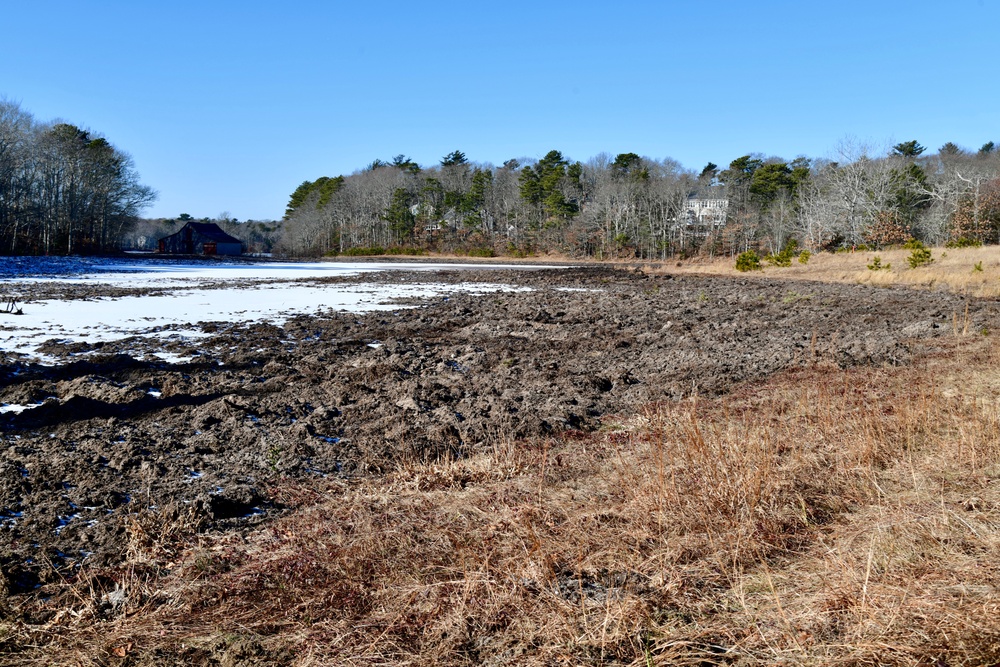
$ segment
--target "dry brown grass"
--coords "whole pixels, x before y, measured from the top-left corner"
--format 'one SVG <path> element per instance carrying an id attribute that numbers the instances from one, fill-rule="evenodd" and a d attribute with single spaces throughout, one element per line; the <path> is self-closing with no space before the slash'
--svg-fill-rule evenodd
<path id="1" fill-rule="evenodd" d="M 766 267 L 762 272 L 739 273 L 735 268 L 735 261 L 729 257 L 712 259 L 696 259 L 687 261 L 646 264 L 646 270 L 651 273 L 691 273 L 750 277 L 759 275 L 775 278 L 887 286 L 893 285 L 927 289 L 945 290 L 969 296 L 995 298 L 1000 296 L 1000 245 L 975 248 L 932 248 L 933 263 L 912 270 L 906 260 L 911 251 L 902 249 L 874 251 L 813 254 L 805 265 L 793 260 L 791 267 Z M 872 271 L 867 268 L 875 256 L 879 256 L 883 265 L 891 263 L 891 270 Z M 974 270 L 977 263 L 981 265 L 982 271 Z"/>
<path id="2" fill-rule="evenodd" d="M 607 422 L 602 432 L 527 443 L 498 442 L 494 451 L 461 461 L 406 465 L 383 478 L 276 483 L 272 495 L 293 510 L 258 531 L 185 537 L 176 514 L 159 529 L 151 515 L 131 520 L 128 563 L 112 570 L 91 570 L 46 591 L 49 601 L 22 603 L 13 616 L 45 622 L 0 622 L 0 662 L 14 665 L 223 664 L 367 665 L 378 664 L 568 664 L 691 665 L 699 664 L 978 665 L 1000 662 L 1000 377 L 995 373 L 1000 354 L 988 337 L 958 337 L 949 352 L 923 357 L 911 367 L 840 370 L 823 366 L 793 371 L 718 399 L 649 405 L 641 414 Z"/>

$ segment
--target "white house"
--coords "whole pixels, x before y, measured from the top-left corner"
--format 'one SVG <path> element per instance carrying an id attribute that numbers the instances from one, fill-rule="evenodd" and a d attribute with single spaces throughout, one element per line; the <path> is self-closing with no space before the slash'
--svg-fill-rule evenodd
<path id="1" fill-rule="evenodd" d="M 728 207 L 728 199 L 713 199 L 690 197 L 687 201 L 686 213 L 687 215 L 687 224 L 713 225 L 720 226 L 725 225 Z"/>

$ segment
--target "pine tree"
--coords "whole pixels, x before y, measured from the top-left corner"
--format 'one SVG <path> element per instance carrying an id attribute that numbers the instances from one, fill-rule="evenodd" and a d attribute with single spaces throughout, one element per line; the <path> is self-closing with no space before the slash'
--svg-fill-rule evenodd
<path id="1" fill-rule="evenodd" d="M 927 149 L 914 139 L 910 141 L 904 142 L 898 144 L 893 147 L 894 154 L 906 157 L 917 157 Z"/>
<path id="2" fill-rule="evenodd" d="M 390 204 L 382 218 L 388 223 L 390 230 L 394 232 L 400 240 L 404 241 L 413 235 L 415 224 L 415 217 L 411 209 L 413 198 L 409 192 L 402 188 L 396 188 L 393 193 Z"/>

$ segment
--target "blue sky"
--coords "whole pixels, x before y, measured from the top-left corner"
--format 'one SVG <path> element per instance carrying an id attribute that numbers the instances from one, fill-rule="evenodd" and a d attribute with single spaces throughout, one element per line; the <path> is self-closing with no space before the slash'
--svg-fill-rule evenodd
<path id="1" fill-rule="evenodd" d="M 553 148 L 583 161 L 599 153 L 633 152 L 656 158 L 672 157 L 693 170 L 710 161 L 723 165 L 743 154 L 828 157 L 846 136 L 881 144 L 915 138 L 934 151 L 947 140 L 972 149 L 1000 137 L 1000 88 L 997 84 L 998 0 L 819 2 L 505 2 L 187 2 L 39 2 L 3 3 L 4 38 L 0 41 L 0 94 L 45 121 L 59 118 L 99 132 L 133 156 L 144 182 L 160 192 L 149 216 L 214 216 L 225 211 L 240 219 L 280 218 L 292 190 L 304 180 L 350 173 L 373 161 L 402 153 L 427 166 L 456 148 L 473 160 L 498 164 L 511 157 L 540 157 Z"/>

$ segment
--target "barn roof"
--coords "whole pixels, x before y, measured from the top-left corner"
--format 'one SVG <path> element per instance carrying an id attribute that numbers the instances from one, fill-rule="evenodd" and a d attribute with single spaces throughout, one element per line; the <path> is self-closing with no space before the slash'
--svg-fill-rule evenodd
<path id="1" fill-rule="evenodd" d="M 190 222 L 189 225 L 198 233 L 216 242 L 223 243 L 241 243 L 240 240 L 226 233 L 214 223 L 200 223 Z"/>
<path id="2" fill-rule="evenodd" d="M 242 243 L 240 240 L 226 233 L 214 223 L 206 223 L 188 222 L 182 229 L 175 233 L 168 236 L 167 238 L 180 235 L 186 227 L 190 227 L 194 231 L 212 241 L 218 243 Z"/>

